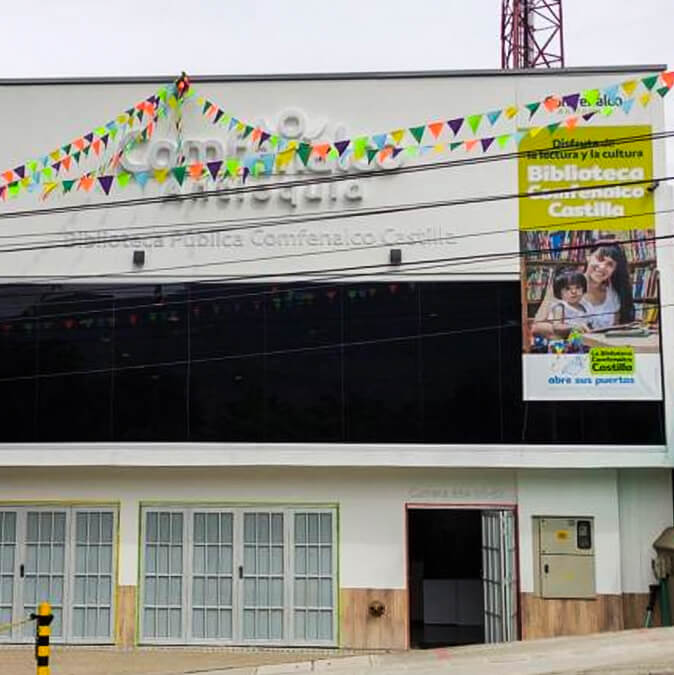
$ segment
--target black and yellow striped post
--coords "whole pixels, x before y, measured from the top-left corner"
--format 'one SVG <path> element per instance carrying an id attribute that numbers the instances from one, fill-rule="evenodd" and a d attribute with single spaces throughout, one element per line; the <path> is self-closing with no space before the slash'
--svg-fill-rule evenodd
<path id="1" fill-rule="evenodd" d="M 36 620 L 36 651 L 37 675 L 49 675 L 50 671 L 49 665 L 50 647 L 50 625 L 53 619 L 50 603 L 44 602 L 39 605 L 37 613 L 34 616 Z"/>

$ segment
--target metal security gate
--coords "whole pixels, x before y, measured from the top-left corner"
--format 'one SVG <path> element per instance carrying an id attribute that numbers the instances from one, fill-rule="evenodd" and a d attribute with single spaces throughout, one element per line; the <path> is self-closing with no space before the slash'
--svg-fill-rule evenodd
<path id="1" fill-rule="evenodd" d="M 482 511 L 482 553 L 483 561 L 482 576 L 484 600 L 485 643 L 491 643 L 517 640 L 517 579 L 515 526 L 514 513 L 508 510 Z"/>
<path id="2" fill-rule="evenodd" d="M 114 543 L 116 527 L 116 512 L 111 509 L 21 507 L 8 509 L 0 507 L 0 623 L 16 622 L 28 616 L 43 600 L 51 603 L 54 619 L 50 631 L 55 642 L 96 644 L 113 642 L 114 615 L 113 596 L 114 572 Z M 8 642 L 29 642 L 34 640 L 34 625 L 27 624 L 0 634 L 0 640 Z"/>
<path id="3" fill-rule="evenodd" d="M 306 644 L 332 646 L 336 643 L 336 512 L 332 509 L 278 507 L 263 509 L 201 507 L 187 508 L 168 507 L 143 509 L 143 528 L 141 640 L 146 643 L 162 643 L 298 645 Z"/>

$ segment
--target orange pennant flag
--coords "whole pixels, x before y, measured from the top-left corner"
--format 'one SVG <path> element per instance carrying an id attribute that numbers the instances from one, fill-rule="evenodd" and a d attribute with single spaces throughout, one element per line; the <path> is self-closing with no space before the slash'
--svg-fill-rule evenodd
<path id="1" fill-rule="evenodd" d="M 98 139 L 97 139 L 92 142 L 92 148 L 96 155 L 99 155 L 101 148 L 102 142 Z"/>
<path id="2" fill-rule="evenodd" d="M 393 149 L 391 146 L 387 146 L 380 151 L 380 160 L 383 161 L 393 154 Z"/>
<path id="3" fill-rule="evenodd" d="M 87 175 L 83 175 L 80 179 L 78 186 L 78 189 L 83 189 L 87 192 L 91 190 L 94 185 L 95 180 L 93 176 Z"/>
<path id="4" fill-rule="evenodd" d="M 444 127 L 444 122 L 437 122 L 433 123 L 429 123 L 428 126 L 429 129 L 435 138 L 438 138 Z"/>
<path id="5" fill-rule="evenodd" d="M 197 180 L 201 178 L 203 173 L 204 167 L 203 163 L 195 163 L 188 166 L 190 176 L 193 180 Z"/>
<path id="6" fill-rule="evenodd" d="M 661 72 L 660 76 L 665 86 L 669 88 L 674 87 L 674 71 Z"/>
<path id="7" fill-rule="evenodd" d="M 477 139 L 470 139 L 472 140 L 467 140 L 464 142 L 465 148 L 468 152 L 469 151 L 477 145 L 478 141 Z"/>
<path id="8" fill-rule="evenodd" d="M 9 170 L 2 173 L 2 175 L 3 179 L 8 183 L 13 181 L 14 174 L 13 171 Z"/>
<path id="9" fill-rule="evenodd" d="M 69 156 L 65 156 L 67 157 L 64 157 L 61 163 L 63 167 L 64 167 L 66 171 L 70 170 L 71 166 L 72 158 Z"/>
<path id="10" fill-rule="evenodd" d="M 85 146 L 85 142 L 83 138 L 79 138 L 72 143 L 78 150 L 82 151 Z"/>
<path id="11" fill-rule="evenodd" d="M 578 117 L 570 117 L 565 120 L 564 124 L 567 128 L 571 130 L 575 128 L 577 126 L 578 122 Z"/>
<path id="12" fill-rule="evenodd" d="M 321 159 L 325 159 L 330 149 L 331 146 L 328 142 L 323 144 L 319 144 L 312 147 L 313 153 L 320 157 Z"/>
<path id="13" fill-rule="evenodd" d="M 252 142 L 256 142 L 261 136 L 261 131 L 259 128 L 255 128 L 251 133 L 251 140 Z"/>
<path id="14" fill-rule="evenodd" d="M 544 106 L 548 112 L 552 112 L 558 108 L 561 104 L 561 101 L 557 97 L 553 96 L 548 96 L 544 101 Z"/>
<path id="15" fill-rule="evenodd" d="M 211 117 L 216 113 L 217 109 L 215 105 L 211 103 L 208 109 L 207 110 L 206 115 L 207 117 Z"/>

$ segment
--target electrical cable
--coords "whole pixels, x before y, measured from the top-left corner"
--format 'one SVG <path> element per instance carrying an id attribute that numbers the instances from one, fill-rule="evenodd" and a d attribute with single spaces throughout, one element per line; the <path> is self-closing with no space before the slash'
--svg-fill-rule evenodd
<path id="1" fill-rule="evenodd" d="M 0 220 L 5 219 L 81 211 L 96 210 L 198 199 L 203 199 L 216 196 L 233 196 L 246 193 L 345 181 L 356 179 L 389 176 L 470 165 L 493 161 L 499 161 L 548 152 L 562 153 L 571 151 L 553 146 L 548 147 L 459 160 L 450 160 L 397 168 L 366 171 L 355 174 L 320 176 L 308 179 L 299 179 L 274 183 L 264 183 L 239 187 L 199 191 L 183 194 L 136 198 L 124 200 L 38 209 L 4 212 L 0 213 Z M 674 136 L 674 130 L 665 130 L 661 132 L 622 137 L 600 141 L 589 141 L 587 147 L 609 147 L 613 145 L 651 140 L 662 140 Z"/>
<path id="2" fill-rule="evenodd" d="M 272 350 L 242 354 L 235 354 L 173 360 L 160 362 L 67 371 L 42 373 L 28 375 L 0 378 L 0 383 L 41 379 L 48 379 L 81 375 L 98 374 L 181 366 L 189 364 L 196 365 L 208 363 L 293 354 L 371 345 L 406 341 L 445 336 L 521 327 L 521 323 L 516 321 L 508 322 L 479 327 L 430 332 L 354 341 L 342 341 L 320 345 Z M 615 312 L 602 312 L 584 315 L 587 317 L 602 316 L 608 313 L 613 314 Z M 660 309 L 674 307 L 674 303 L 659 305 Z"/>

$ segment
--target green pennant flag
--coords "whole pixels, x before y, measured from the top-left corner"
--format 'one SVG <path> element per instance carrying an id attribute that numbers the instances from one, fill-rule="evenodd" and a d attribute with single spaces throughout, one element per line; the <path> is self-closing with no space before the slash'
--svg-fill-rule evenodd
<path id="1" fill-rule="evenodd" d="M 497 137 L 497 141 L 499 145 L 501 148 L 505 147 L 505 146 L 511 137 L 511 135 L 509 134 L 504 134 Z"/>
<path id="2" fill-rule="evenodd" d="M 561 125 L 561 122 L 557 122 L 547 125 L 547 129 L 551 136 L 552 135 L 553 135 Z"/>
<path id="3" fill-rule="evenodd" d="M 123 188 L 127 186 L 131 178 L 131 173 L 127 172 L 122 172 L 117 176 L 118 184 Z"/>
<path id="4" fill-rule="evenodd" d="M 424 126 L 415 127 L 409 128 L 410 132 L 415 139 L 417 143 L 421 143 L 422 138 L 426 127 Z"/>
<path id="5" fill-rule="evenodd" d="M 582 92 L 582 96 L 585 100 L 589 106 L 595 106 L 600 97 L 600 93 L 599 89 L 590 89 Z"/>
<path id="6" fill-rule="evenodd" d="M 658 88 L 657 91 L 660 96 L 664 98 L 667 94 L 669 92 L 669 88 L 665 86 L 664 87 Z"/>
<path id="7" fill-rule="evenodd" d="M 99 127 L 95 129 L 95 133 L 99 136 L 103 136 L 109 131 L 104 127 Z"/>
<path id="8" fill-rule="evenodd" d="M 34 173 L 37 171 L 38 163 L 36 160 L 32 160 L 28 162 L 28 166 L 31 172 Z"/>
<path id="9" fill-rule="evenodd" d="M 51 167 L 47 167 L 42 170 L 42 174 L 45 179 L 50 180 L 51 180 L 53 173 Z"/>
<path id="10" fill-rule="evenodd" d="M 88 145 L 84 147 L 82 151 L 85 156 L 88 156 L 91 146 Z"/>
<path id="11" fill-rule="evenodd" d="M 311 153 L 312 146 L 307 143 L 300 143 L 297 152 L 301 160 L 306 167 Z"/>
<path id="12" fill-rule="evenodd" d="M 328 155 L 327 155 L 329 159 L 338 159 L 339 155 L 337 149 L 333 147 L 328 153 Z"/>
<path id="13" fill-rule="evenodd" d="M 405 148 L 405 154 L 411 157 L 417 156 L 418 152 L 418 148 L 413 146 L 409 146 Z"/>
<path id="14" fill-rule="evenodd" d="M 613 114 L 614 110 L 611 106 L 603 106 L 601 110 L 601 114 L 608 117 L 609 116 Z"/>
<path id="15" fill-rule="evenodd" d="M 530 119 L 532 118 L 535 113 L 536 113 L 540 106 L 540 102 L 536 102 L 534 103 L 530 103 L 525 105 L 525 106 L 529 111 L 530 115 Z"/>
<path id="16" fill-rule="evenodd" d="M 67 155 L 70 154 L 71 146 L 71 144 L 67 144 L 63 146 L 62 147 L 63 152 Z"/>
<path id="17" fill-rule="evenodd" d="M 365 151 L 367 152 L 368 164 L 370 164 L 376 155 L 379 149 L 375 149 L 369 148 Z"/>
<path id="18" fill-rule="evenodd" d="M 181 187 L 184 181 L 187 169 L 187 166 L 179 166 L 172 168 L 171 172 L 178 183 Z"/>
<path id="19" fill-rule="evenodd" d="M 115 139 L 118 131 L 119 130 L 115 127 L 110 130 L 110 137 L 113 139 Z"/>
<path id="20" fill-rule="evenodd" d="M 63 193 L 65 194 L 71 191 L 72 188 L 76 181 L 74 180 L 63 180 L 62 183 L 63 189 Z"/>
<path id="21" fill-rule="evenodd" d="M 73 158 L 75 159 L 76 163 L 79 163 L 81 155 L 81 152 L 79 151 L 75 153 L 74 152 Z"/>
<path id="22" fill-rule="evenodd" d="M 476 133 L 482 118 L 482 114 L 475 114 L 467 117 L 468 122 L 473 132 Z"/>
<path id="23" fill-rule="evenodd" d="M 18 195 L 19 194 L 20 186 L 18 182 L 15 182 L 8 184 L 8 192 L 10 196 L 10 197 L 14 197 Z"/>
<path id="24" fill-rule="evenodd" d="M 247 124 L 242 135 L 243 140 L 244 139 L 248 137 L 254 129 L 254 127 Z"/>
<path id="25" fill-rule="evenodd" d="M 202 114 L 205 114 L 211 104 L 210 103 L 208 100 L 205 100 L 202 109 Z"/>
<path id="26" fill-rule="evenodd" d="M 271 148 L 276 148 L 279 142 L 279 137 L 275 135 L 272 135 L 268 140 L 269 144 Z"/>
<path id="27" fill-rule="evenodd" d="M 641 80 L 644 85 L 649 91 L 652 90 L 658 79 L 658 75 L 654 75 L 656 76 L 652 76 L 646 77 Z"/>
<path id="28" fill-rule="evenodd" d="M 453 151 L 463 145 L 463 142 L 459 141 L 461 142 L 450 142 L 450 151 Z"/>
<path id="29" fill-rule="evenodd" d="M 365 155 L 366 146 L 368 141 L 368 137 L 362 137 L 354 139 L 353 143 L 354 151 L 354 158 L 359 159 Z"/>
<path id="30" fill-rule="evenodd" d="M 227 170 L 230 175 L 234 177 L 237 176 L 238 169 L 240 165 L 240 160 L 235 158 L 227 159 L 226 166 Z"/>

